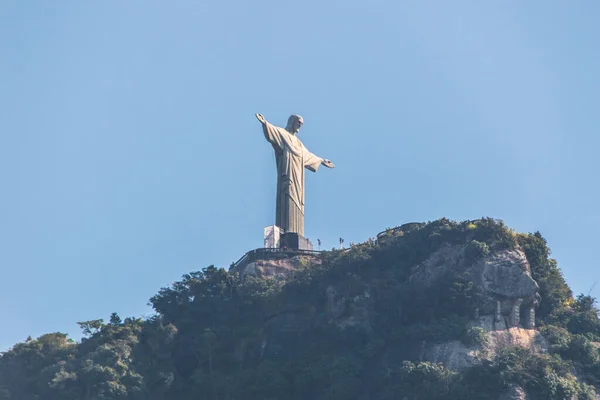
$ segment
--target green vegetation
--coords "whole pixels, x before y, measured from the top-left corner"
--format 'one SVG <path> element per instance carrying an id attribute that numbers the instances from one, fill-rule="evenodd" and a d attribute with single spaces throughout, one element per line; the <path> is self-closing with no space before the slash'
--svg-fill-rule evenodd
<path id="1" fill-rule="evenodd" d="M 580 399 L 592 399 L 600 384 L 600 360 L 595 343 L 600 337 L 600 322 L 594 298 L 582 295 L 574 299 L 541 234 L 516 234 L 499 221 L 487 218 L 459 223 L 445 219 L 387 230 L 378 240 L 323 253 L 323 264 L 303 267 L 286 281 L 249 278 L 242 281 L 234 274 L 212 266 L 183 276 L 182 280 L 160 290 L 150 301 L 157 315 L 147 320 L 110 315 L 109 323 L 99 319 L 79 323 L 86 338 L 75 344 L 62 333 L 53 333 L 20 343 L 0 356 L 0 400 L 195 399 L 233 400 L 242 399 L 276 400 L 281 399 L 494 399 L 513 384 L 523 387 L 530 395 L 540 399 L 569 399 L 576 393 Z M 466 328 L 474 310 L 482 308 L 487 300 L 472 281 L 451 269 L 431 287 L 418 287 L 410 279 L 416 267 L 436 251 L 447 245 L 462 245 L 466 259 L 476 262 L 499 250 L 521 248 L 525 253 L 540 289 L 538 324 L 548 343 L 548 353 L 536 353 L 520 347 L 506 347 L 474 366 L 457 372 L 435 363 L 418 361 L 423 344 L 457 340 L 472 346 L 485 347 L 490 337 L 482 328 Z"/>
<path id="2" fill-rule="evenodd" d="M 484 348 L 489 345 L 490 339 L 488 334 L 486 330 L 480 327 L 470 327 L 464 331 L 463 342 L 468 346 L 476 346 Z"/>
<path id="3" fill-rule="evenodd" d="M 490 251 L 488 245 L 484 242 L 480 242 L 476 240 L 470 241 L 465 249 L 466 257 L 474 262 L 475 262 L 489 255 Z"/>

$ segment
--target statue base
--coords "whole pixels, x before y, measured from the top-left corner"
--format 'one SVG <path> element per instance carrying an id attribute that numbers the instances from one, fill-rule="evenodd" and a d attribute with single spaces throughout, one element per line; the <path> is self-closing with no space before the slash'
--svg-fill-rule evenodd
<path id="1" fill-rule="evenodd" d="M 294 232 L 289 232 L 287 233 L 283 233 L 280 238 L 280 248 L 284 249 L 299 250 L 306 250 L 313 251 L 313 246 L 310 240 L 299 234 Z"/>

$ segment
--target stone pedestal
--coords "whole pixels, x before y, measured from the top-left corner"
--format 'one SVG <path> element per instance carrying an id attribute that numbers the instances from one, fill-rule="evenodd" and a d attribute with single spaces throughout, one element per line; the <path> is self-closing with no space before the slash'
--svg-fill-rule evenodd
<path id="1" fill-rule="evenodd" d="M 306 250 L 313 251 L 313 246 L 309 239 L 297 233 L 292 232 L 288 232 L 281 235 L 280 248 L 284 249 L 297 250 Z"/>
<path id="2" fill-rule="evenodd" d="M 275 225 L 264 227 L 264 248 L 279 248 L 281 243 L 281 237 L 284 231 L 279 227 Z"/>

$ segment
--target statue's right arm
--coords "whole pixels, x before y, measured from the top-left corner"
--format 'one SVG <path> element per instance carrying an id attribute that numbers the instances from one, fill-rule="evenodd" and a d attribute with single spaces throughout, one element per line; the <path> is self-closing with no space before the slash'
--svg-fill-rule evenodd
<path id="1" fill-rule="evenodd" d="M 267 122 L 263 115 L 257 113 L 256 118 L 261 122 L 264 135 L 266 140 L 272 144 L 275 148 L 277 152 L 278 149 L 280 152 L 284 145 L 283 140 L 279 131 L 280 129 L 274 126 Z"/>
<path id="2" fill-rule="evenodd" d="M 260 121 L 258 122 L 261 122 L 264 126 L 267 122 L 263 115 L 259 113 L 255 114 L 256 118 Z"/>

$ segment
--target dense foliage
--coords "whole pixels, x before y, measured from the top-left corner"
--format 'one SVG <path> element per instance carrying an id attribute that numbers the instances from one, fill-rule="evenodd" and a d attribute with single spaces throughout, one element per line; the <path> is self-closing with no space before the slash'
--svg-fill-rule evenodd
<path id="1" fill-rule="evenodd" d="M 56 332 L 22 342 L 0 355 L 0 399 L 22 400 L 171 399 L 267 399 L 494 399 L 513 384 L 524 388 L 533 398 L 546 399 L 594 398 L 595 388 L 600 388 L 600 364 L 596 343 L 600 338 L 600 323 L 594 297 L 581 295 L 574 299 L 541 234 L 517 234 L 496 220 L 486 218 L 459 223 L 444 219 L 424 224 L 407 224 L 349 249 L 324 252 L 322 264 L 303 268 L 286 280 L 239 279 L 237 275 L 212 266 L 183 276 L 182 280 L 164 288 L 150 300 L 157 315 L 147 320 L 110 316 L 109 322 L 94 320 L 79 323 L 86 337 L 78 344 Z M 410 283 L 411 269 L 446 244 L 464 245 L 464 256 L 474 262 L 497 250 L 520 248 L 525 252 L 541 294 L 537 320 L 548 343 L 548 353 L 536 353 L 520 347 L 507 347 L 466 370 L 455 371 L 435 363 L 419 362 L 419 350 L 423 344 L 454 340 L 483 349 L 490 341 L 484 329 L 466 327 L 475 309 L 487 299 L 472 282 L 452 270 L 434 287 L 423 290 Z"/>

